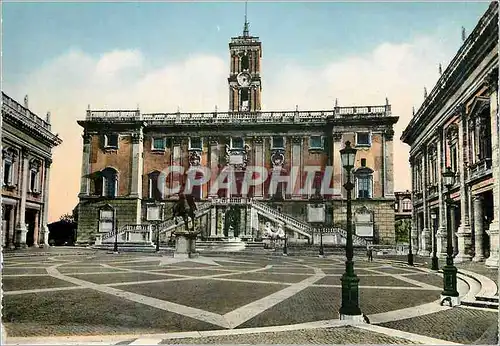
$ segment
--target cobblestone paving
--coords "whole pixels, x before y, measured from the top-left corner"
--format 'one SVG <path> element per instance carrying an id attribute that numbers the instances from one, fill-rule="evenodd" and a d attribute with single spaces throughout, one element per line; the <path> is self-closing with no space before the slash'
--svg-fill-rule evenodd
<path id="1" fill-rule="evenodd" d="M 278 285 L 266 285 L 243 282 L 232 282 L 209 280 L 189 280 L 185 281 L 167 282 L 136 285 L 129 285 L 119 287 L 123 290 L 180 304 L 217 313 L 224 314 L 237 308 L 253 301 L 264 297 L 285 287 Z"/>
<path id="2" fill-rule="evenodd" d="M 498 324 L 498 312 L 457 307 L 452 309 L 427 315 L 380 324 L 381 326 L 423 335 L 431 337 L 459 343 L 468 344 L 473 343 L 477 340 L 494 324 Z"/>
<path id="3" fill-rule="evenodd" d="M 154 333 L 284 325 L 330 319 L 337 319 L 341 296 L 339 287 L 323 287 L 314 285 L 328 283 L 340 287 L 340 277 L 344 272 L 344 258 L 332 258 L 283 257 L 263 255 L 208 255 L 198 260 L 181 262 L 159 255 L 126 253 L 117 255 L 95 252 L 75 256 L 66 251 L 66 255 L 56 256 L 52 254 L 20 258 L 6 257 L 5 261 L 11 276 L 3 277 L 4 289 L 11 290 L 4 297 L 3 319 L 10 337 L 29 336 Z M 354 265 L 360 277 L 360 307 L 366 315 L 392 311 L 431 302 L 439 298 L 439 292 L 400 280 L 406 278 L 434 285 L 435 275 L 423 273 L 414 268 L 405 268 L 361 259 Z M 348 340 L 353 343 L 398 343 L 389 337 L 374 332 L 335 328 L 331 330 L 301 332 L 267 333 L 277 343 L 344 343 Z M 55 287 L 54 281 L 79 290 L 42 291 L 31 293 L 11 291 Z M 48 273 L 46 276 L 14 276 L 32 272 Z M 154 283 L 143 283 L 150 280 L 162 280 Z M 306 335 L 304 340 L 293 335 Z M 254 340 L 245 335 L 243 341 Z M 259 343 L 259 336 L 251 343 Z M 228 343 L 239 342 L 232 338 Z M 336 274 L 339 276 L 323 276 L 327 274 Z M 294 338 L 286 339 L 287 334 Z"/>
<path id="4" fill-rule="evenodd" d="M 85 290 L 71 291 L 34 293 L 4 297 L 3 302 L 2 318 L 10 337 L 23 336 L 78 335 L 146 333 L 160 333 L 191 330 L 206 330 L 217 329 L 217 327 L 204 322 L 140 304 L 124 300 L 98 292 Z"/>
<path id="5" fill-rule="evenodd" d="M 339 327 L 335 328 L 331 328 L 307 330 L 303 330 L 279 332 L 273 332 L 254 334 L 249 334 L 226 336 L 192 338 L 178 339 L 167 339 L 162 341 L 161 344 L 413 344 L 411 341 L 364 330 L 353 327 Z"/>
<path id="6" fill-rule="evenodd" d="M 48 288 L 65 287 L 74 286 L 74 285 L 65 281 L 57 279 L 47 275 L 48 276 L 32 276 L 10 277 L 2 277 L 2 287 L 3 291 L 29 290 L 39 288 Z"/>

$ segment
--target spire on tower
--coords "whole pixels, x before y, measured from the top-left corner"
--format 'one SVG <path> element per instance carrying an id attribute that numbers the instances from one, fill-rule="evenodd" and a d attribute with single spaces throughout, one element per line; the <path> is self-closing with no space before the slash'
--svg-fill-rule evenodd
<path id="1" fill-rule="evenodd" d="M 248 37 L 249 35 L 249 24 L 247 20 L 247 1 L 245 1 L 245 19 L 244 24 L 243 35 L 244 37 Z"/>

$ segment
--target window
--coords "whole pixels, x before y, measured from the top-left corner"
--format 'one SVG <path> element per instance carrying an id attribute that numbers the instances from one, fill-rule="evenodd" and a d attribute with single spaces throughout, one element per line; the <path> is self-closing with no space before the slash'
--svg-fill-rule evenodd
<path id="1" fill-rule="evenodd" d="M 9 149 L 3 150 L 3 185 L 6 186 L 11 186 L 14 184 L 15 180 L 14 173 L 15 171 L 14 166 L 17 155 L 16 151 L 10 148 Z"/>
<path id="2" fill-rule="evenodd" d="M 160 172 L 156 171 L 154 171 L 148 175 L 149 186 L 148 191 L 148 198 L 156 200 L 161 200 L 162 198 L 162 192 L 159 186 L 159 178 Z"/>
<path id="3" fill-rule="evenodd" d="M 200 137 L 190 137 L 189 142 L 189 150 L 197 150 L 202 151 L 202 138 Z"/>
<path id="4" fill-rule="evenodd" d="M 241 59 L 241 66 L 242 70 L 248 70 L 249 68 L 249 58 L 247 54 L 244 54 Z"/>
<path id="5" fill-rule="evenodd" d="M 12 177 L 13 163 L 9 160 L 4 160 L 3 175 L 3 185 L 8 186 L 12 185 Z"/>
<path id="6" fill-rule="evenodd" d="M 243 138 L 239 137 L 234 137 L 236 138 L 231 138 L 231 146 L 230 144 L 231 149 L 243 149 L 244 147 L 244 142 Z"/>
<path id="7" fill-rule="evenodd" d="M 165 138 L 161 138 L 161 137 L 159 138 L 153 138 L 152 145 L 152 150 L 160 151 L 164 151 L 165 149 Z"/>
<path id="8" fill-rule="evenodd" d="M 39 185 L 40 187 L 39 180 L 40 162 L 37 160 L 32 160 L 30 163 L 29 187 L 29 191 L 34 193 L 39 192 Z"/>
<path id="9" fill-rule="evenodd" d="M 366 158 L 362 158 L 361 161 L 361 167 L 366 167 Z"/>
<path id="10" fill-rule="evenodd" d="M 273 136 L 272 139 L 272 148 L 275 149 L 282 149 L 285 147 L 284 142 L 284 137 L 280 136 Z"/>
<path id="11" fill-rule="evenodd" d="M 407 212 L 412 210 L 412 203 L 410 199 L 404 199 L 402 202 L 402 206 L 403 212 Z"/>
<path id="12" fill-rule="evenodd" d="M 118 134 L 108 134 L 104 136 L 104 147 L 107 148 L 118 148 L 118 138 L 119 138 Z"/>
<path id="13" fill-rule="evenodd" d="M 118 186 L 118 176 L 117 178 L 118 173 L 115 169 L 111 168 L 107 168 L 102 171 L 102 175 L 103 181 L 102 179 L 103 191 L 103 195 L 109 197 L 115 197 L 117 196 Z"/>
<path id="14" fill-rule="evenodd" d="M 323 140 L 322 136 L 311 136 L 309 139 L 309 149 L 322 150 L 323 148 Z"/>
<path id="15" fill-rule="evenodd" d="M 99 215 L 99 232 L 106 233 L 110 232 L 114 230 L 114 211 L 111 209 L 106 208 L 105 210 L 104 208 L 100 210 Z"/>
<path id="16" fill-rule="evenodd" d="M 356 145 L 359 146 L 370 146 L 371 144 L 371 137 L 369 132 L 357 132 L 356 135 Z"/>
<path id="17" fill-rule="evenodd" d="M 241 88 L 240 95 L 241 106 L 240 110 L 243 111 L 248 111 L 249 109 L 249 90 L 246 88 L 242 89 Z"/>
<path id="18" fill-rule="evenodd" d="M 397 202 L 395 203 L 395 207 L 394 207 L 396 212 L 400 211 L 399 210 L 399 206 Z"/>
<path id="19" fill-rule="evenodd" d="M 357 184 L 358 198 L 372 198 L 372 176 L 370 175 L 361 175 L 357 177 Z"/>

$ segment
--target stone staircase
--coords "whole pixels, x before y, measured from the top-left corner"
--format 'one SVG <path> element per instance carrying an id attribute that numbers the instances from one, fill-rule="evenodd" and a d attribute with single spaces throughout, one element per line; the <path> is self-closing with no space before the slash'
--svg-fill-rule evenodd
<path id="1" fill-rule="evenodd" d="M 498 285 L 494 281 L 487 277 L 476 273 L 461 269 L 460 268 L 458 274 L 466 281 L 469 286 L 469 293 L 461 299 L 461 304 L 467 306 L 479 307 L 498 310 L 499 308 L 499 304 Z"/>
<path id="2" fill-rule="evenodd" d="M 249 201 L 253 207 L 255 207 L 258 213 L 267 218 L 284 223 L 286 227 L 310 238 L 312 237 L 313 230 L 316 233 L 336 233 L 346 240 L 347 237 L 347 232 L 341 228 L 335 227 L 326 227 L 316 228 L 305 222 L 286 214 L 280 212 L 274 208 L 267 205 L 267 204 L 254 200 Z M 353 244 L 356 246 L 367 246 L 370 242 L 363 238 L 353 234 Z"/>

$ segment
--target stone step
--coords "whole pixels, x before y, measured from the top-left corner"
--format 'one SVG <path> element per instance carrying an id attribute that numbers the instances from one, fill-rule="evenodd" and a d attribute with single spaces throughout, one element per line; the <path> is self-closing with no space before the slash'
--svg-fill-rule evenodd
<path id="1" fill-rule="evenodd" d="M 461 300 L 461 305 L 467 306 L 484 308 L 498 310 L 499 308 L 499 303 L 497 302 L 486 301 L 476 300 L 475 301 L 463 300 L 462 302 Z"/>

